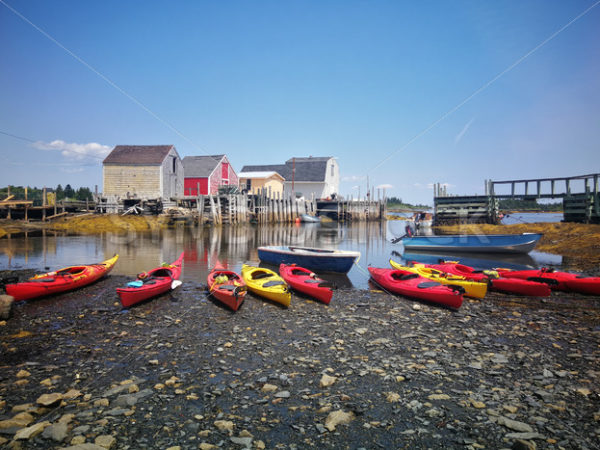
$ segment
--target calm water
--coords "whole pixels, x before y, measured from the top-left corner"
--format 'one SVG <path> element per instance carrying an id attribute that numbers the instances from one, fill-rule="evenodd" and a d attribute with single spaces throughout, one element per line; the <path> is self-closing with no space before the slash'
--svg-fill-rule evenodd
<path id="1" fill-rule="evenodd" d="M 323 277 L 334 280 L 340 285 L 346 287 L 367 288 L 368 265 L 389 267 L 388 260 L 407 261 L 437 262 L 439 258 L 458 260 L 466 264 L 480 268 L 504 267 L 521 268 L 530 268 L 548 264 L 560 265 L 561 257 L 532 251 L 529 255 L 500 256 L 496 255 L 457 256 L 453 255 L 433 255 L 429 253 L 404 253 L 402 244 L 392 244 L 390 240 L 404 234 L 405 221 L 389 221 L 380 223 L 355 223 L 350 226 L 334 223 L 329 226 L 314 224 L 255 226 L 227 226 L 212 228 L 178 226 L 172 229 L 144 233 L 134 232 L 123 234 L 111 233 L 89 236 L 67 236 L 49 232 L 0 239 L 0 270 L 29 268 L 41 271 L 52 270 L 66 266 L 103 261 L 118 252 L 120 258 L 112 273 L 130 276 L 157 266 L 163 262 L 173 262 L 181 252 L 185 250 L 183 280 L 205 282 L 207 273 L 217 260 L 228 263 L 235 270 L 239 270 L 243 263 L 259 264 L 256 248 L 262 245 L 293 245 L 354 250 L 362 252 L 360 260 L 345 277 L 327 274 Z"/>

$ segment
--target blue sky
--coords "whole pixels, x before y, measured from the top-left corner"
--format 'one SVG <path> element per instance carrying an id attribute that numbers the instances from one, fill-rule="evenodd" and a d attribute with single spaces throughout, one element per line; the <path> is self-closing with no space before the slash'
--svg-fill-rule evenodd
<path id="1" fill-rule="evenodd" d="M 294 156 L 336 156 L 341 167 L 341 195 L 364 195 L 367 186 L 387 186 L 387 193 L 413 203 L 432 203 L 432 183 L 447 183 L 450 194 L 483 194 L 484 180 L 569 176 L 600 172 L 600 6 L 594 1 L 394 1 L 127 1 L 38 1 L 0 0 L 0 133 L 0 150 L 0 185 L 55 186 L 59 183 L 102 189 L 101 160 L 108 150 L 117 144 L 174 144 L 181 156 L 226 153 L 237 171 L 247 164 L 281 163 Z M 97 74 L 39 31 L 37 27 L 96 70 Z M 550 40 L 546 40 L 590 7 L 589 11 Z M 31 22 L 12 12 L 8 5 Z"/>

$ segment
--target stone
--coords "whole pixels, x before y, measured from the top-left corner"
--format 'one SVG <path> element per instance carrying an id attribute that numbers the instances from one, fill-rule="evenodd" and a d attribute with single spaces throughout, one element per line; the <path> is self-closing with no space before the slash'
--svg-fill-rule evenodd
<path id="1" fill-rule="evenodd" d="M 320 386 L 321 388 L 325 388 L 331 386 L 336 382 L 337 378 L 337 377 L 330 376 L 326 374 L 324 374 L 321 378 L 320 382 Z"/>
<path id="2" fill-rule="evenodd" d="M 26 370 L 22 370 L 24 369 L 18 371 L 16 375 L 17 378 L 25 378 L 31 376 L 31 373 Z"/>
<path id="3" fill-rule="evenodd" d="M 289 391 L 280 391 L 275 394 L 274 397 L 279 398 L 289 398 L 291 395 Z"/>
<path id="4" fill-rule="evenodd" d="M 446 394 L 432 394 L 428 396 L 429 401 L 430 400 L 449 400 L 450 398 L 450 396 Z"/>
<path id="5" fill-rule="evenodd" d="M 81 435 L 76 435 L 78 436 L 74 436 L 70 442 L 71 445 L 75 446 L 84 444 L 86 440 L 85 436 Z M 95 446 L 94 444 L 90 444 L 88 445 L 94 445 L 94 449 L 95 448 L 100 448 L 99 446 Z"/>
<path id="6" fill-rule="evenodd" d="M 44 421 L 33 425 L 29 427 L 21 429 L 14 435 L 14 440 L 28 440 L 42 433 L 46 427 L 50 426 L 50 422 Z"/>
<path id="7" fill-rule="evenodd" d="M 214 422 L 215 427 L 221 431 L 226 431 L 230 433 L 230 435 L 233 431 L 234 425 L 235 424 L 231 421 L 222 420 L 218 420 Z"/>
<path id="8" fill-rule="evenodd" d="M 545 440 L 546 438 L 545 436 L 539 433 L 535 432 L 518 432 L 516 433 L 509 433 L 505 435 L 505 438 L 510 439 L 525 440 L 529 441 L 530 440 L 536 439 L 541 440 Z"/>
<path id="9" fill-rule="evenodd" d="M 230 440 L 234 443 L 240 445 L 241 445 L 245 448 L 251 448 L 252 442 L 252 438 L 250 437 L 231 437 Z"/>
<path id="10" fill-rule="evenodd" d="M 0 319 L 9 319 L 11 311 L 11 308 L 15 298 L 9 295 L 0 295 Z"/>
<path id="11" fill-rule="evenodd" d="M 63 394 L 59 393 L 53 393 L 49 394 L 45 394 L 41 395 L 36 401 L 38 405 L 39 404 L 43 406 L 50 407 L 58 404 L 63 398 Z"/>
<path id="12" fill-rule="evenodd" d="M 202 450 L 211 450 L 219 448 L 215 445 L 209 443 L 203 442 L 199 445 L 199 449 Z"/>
<path id="13" fill-rule="evenodd" d="M 116 442 L 116 438 L 114 436 L 110 435 L 101 435 L 96 437 L 94 443 L 99 446 L 105 449 L 110 449 L 114 446 Z"/>
<path id="14" fill-rule="evenodd" d="M 60 442 L 64 441 L 67 437 L 68 427 L 67 423 L 60 422 L 51 425 L 45 428 L 41 436 L 47 439 L 51 439 L 55 441 Z"/>
<path id="15" fill-rule="evenodd" d="M 83 443 L 78 443 L 70 446 L 62 448 L 61 450 L 105 450 L 105 448 L 101 446 L 94 444 L 81 442 Z"/>
<path id="16" fill-rule="evenodd" d="M 347 424 L 351 422 L 355 417 L 352 412 L 346 412 L 342 410 L 338 410 L 330 413 L 327 417 L 325 423 L 325 427 L 331 432 L 335 431 L 336 427 L 339 425 Z"/>
<path id="17" fill-rule="evenodd" d="M 265 383 L 261 389 L 261 391 L 266 392 L 273 392 L 277 390 L 279 388 L 275 385 Z"/>
<path id="18" fill-rule="evenodd" d="M 109 405 L 109 400 L 106 398 L 101 398 L 103 399 L 98 399 L 94 401 L 93 405 L 96 407 L 108 407 Z"/>
<path id="19" fill-rule="evenodd" d="M 386 400 L 391 403 L 394 403 L 399 401 L 400 400 L 400 396 L 398 393 L 390 392 L 387 395 Z"/>
<path id="20" fill-rule="evenodd" d="M 482 402 L 474 399 L 470 399 L 470 402 L 473 407 L 477 409 L 482 409 L 486 407 L 485 403 Z"/>
<path id="21" fill-rule="evenodd" d="M 18 427 L 25 427 L 34 421 L 34 417 L 30 414 L 26 412 L 22 412 L 17 414 L 10 419 L 0 421 L 0 429 L 4 429 Z"/>
<path id="22" fill-rule="evenodd" d="M 506 427 L 513 430 L 521 432 L 533 432 L 533 428 L 529 425 L 525 423 L 510 419 L 501 415 L 497 420 L 497 423 Z"/>
<path id="23" fill-rule="evenodd" d="M 80 391 L 76 389 L 71 389 L 64 394 L 63 395 L 63 399 L 67 400 L 71 400 L 80 396 L 81 396 L 81 391 Z"/>

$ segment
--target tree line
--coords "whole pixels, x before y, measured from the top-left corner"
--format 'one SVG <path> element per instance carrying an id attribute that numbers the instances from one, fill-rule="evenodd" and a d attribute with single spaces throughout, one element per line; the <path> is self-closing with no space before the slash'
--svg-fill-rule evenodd
<path id="1" fill-rule="evenodd" d="M 499 201 L 499 209 L 504 210 L 524 210 L 547 211 L 562 211 L 563 207 L 562 202 L 548 203 L 539 203 L 535 200 L 506 199 Z"/>
<path id="2" fill-rule="evenodd" d="M 415 205 L 403 202 L 401 198 L 393 197 L 386 197 L 386 204 L 388 208 L 407 209 L 412 209 L 427 210 L 432 208 L 428 205 L 417 204 Z"/>
<path id="3" fill-rule="evenodd" d="M 54 188 L 46 188 L 46 193 L 54 193 L 57 202 L 62 200 L 71 201 L 80 201 L 93 200 L 93 195 L 91 190 L 87 187 L 81 187 L 75 190 L 70 184 L 66 184 L 64 189 L 60 183 Z M 27 186 L 27 200 L 32 200 L 34 206 L 43 206 L 43 189 Z M 21 186 L 10 186 L 10 195 L 14 195 L 13 199 L 20 200 L 25 200 L 25 187 Z M 0 188 L 0 201 L 8 196 L 9 187 Z"/>

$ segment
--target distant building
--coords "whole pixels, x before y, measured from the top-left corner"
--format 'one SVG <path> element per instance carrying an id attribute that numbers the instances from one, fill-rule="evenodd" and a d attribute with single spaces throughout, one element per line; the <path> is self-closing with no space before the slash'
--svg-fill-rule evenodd
<path id="1" fill-rule="evenodd" d="M 271 195 L 278 194 L 282 195 L 284 190 L 284 179 L 280 174 L 275 171 L 262 171 L 260 172 L 240 172 L 239 175 L 240 189 L 250 194 L 259 194 L 262 188 L 266 190 L 266 191 L 271 193 Z"/>
<path id="2" fill-rule="evenodd" d="M 183 165 L 185 177 L 183 190 L 185 196 L 192 196 L 213 194 L 217 194 L 219 186 L 238 186 L 238 177 L 236 173 L 225 155 L 212 155 L 210 156 L 188 156 L 183 159 Z"/>
<path id="3" fill-rule="evenodd" d="M 331 157 L 314 157 L 291 158 L 283 164 L 275 165 L 251 165 L 242 167 L 242 172 L 262 172 L 275 171 L 285 179 L 284 184 L 284 195 L 288 195 L 293 192 L 296 196 L 303 196 L 307 199 L 314 195 L 314 198 L 327 198 L 338 194 L 340 177 L 338 164 L 335 158 Z"/>
<path id="4" fill-rule="evenodd" d="M 171 197 L 177 197 L 183 195 L 183 168 L 181 160 L 173 145 L 117 145 L 103 161 L 103 195 L 123 198 L 142 199 L 161 199 L 168 202 Z"/>

